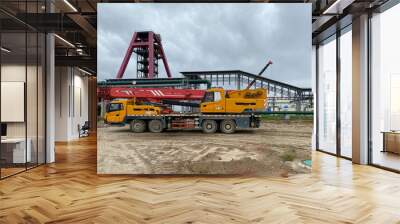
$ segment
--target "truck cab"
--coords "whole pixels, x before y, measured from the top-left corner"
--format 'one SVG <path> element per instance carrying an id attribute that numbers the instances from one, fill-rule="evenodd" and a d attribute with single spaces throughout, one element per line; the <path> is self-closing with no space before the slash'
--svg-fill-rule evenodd
<path id="1" fill-rule="evenodd" d="M 156 106 L 143 104 L 133 99 L 116 100 L 112 101 L 107 105 L 106 110 L 106 114 L 104 115 L 104 119 L 105 123 L 114 124 L 121 124 L 126 122 L 127 117 L 131 116 L 146 115 L 156 115 L 160 114 L 161 108 Z"/>
<path id="2" fill-rule="evenodd" d="M 226 112 L 225 103 L 225 90 L 221 88 L 212 88 L 207 90 L 205 94 L 202 102 L 200 106 L 200 111 L 203 113 L 224 113 Z"/>
<path id="3" fill-rule="evenodd" d="M 106 107 L 106 112 L 104 116 L 104 119 L 105 123 L 113 124 L 117 123 L 121 123 L 124 121 L 126 114 L 126 107 L 127 105 L 126 100 L 114 100 L 116 101 L 111 101 Z"/>

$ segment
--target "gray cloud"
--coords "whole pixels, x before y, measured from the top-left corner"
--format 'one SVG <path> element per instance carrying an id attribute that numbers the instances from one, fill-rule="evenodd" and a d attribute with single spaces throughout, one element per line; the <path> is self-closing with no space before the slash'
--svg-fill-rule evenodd
<path id="1" fill-rule="evenodd" d="M 137 31 L 151 30 L 157 33 L 161 34 L 163 45 L 173 76 L 179 77 L 181 71 L 215 70 L 231 70 L 238 69 L 257 74 L 270 58 L 274 63 L 263 76 L 302 87 L 311 87 L 311 6 L 307 4 L 189 4 L 111 4 L 103 3 L 98 5 L 98 74 L 99 80 L 114 78 L 123 59 L 133 33 Z M 124 77 L 134 78 L 136 74 L 136 65 L 133 56 Z M 166 77 L 162 64 L 160 62 L 160 77 Z"/>

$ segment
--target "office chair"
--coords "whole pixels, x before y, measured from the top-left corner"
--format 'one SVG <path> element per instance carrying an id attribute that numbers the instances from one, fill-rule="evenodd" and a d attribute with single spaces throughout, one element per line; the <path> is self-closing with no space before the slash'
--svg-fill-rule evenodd
<path id="1" fill-rule="evenodd" d="M 79 138 L 84 137 L 90 136 L 89 135 L 89 131 L 90 127 L 89 121 L 85 121 L 84 125 L 81 127 L 79 128 L 78 126 L 79 130 Z"/>

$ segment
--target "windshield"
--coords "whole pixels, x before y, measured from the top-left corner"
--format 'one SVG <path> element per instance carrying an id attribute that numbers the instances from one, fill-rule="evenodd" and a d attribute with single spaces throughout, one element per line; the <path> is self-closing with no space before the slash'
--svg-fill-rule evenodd
<path id="1" fill-rule="evenodd" d="M 123 107 L 121 103 L 113 103 L 109 104 L 107 108 L 107 112 L 119 111 L 123 109 Z"/>
<path id="2" fill-rule="evenodd" d="M 221 100 L 221 93 L 219 92 L 206 92 L 203 99 L 203 102 L 217 102 Z"/>
<path id="3" fill-rule="evenodd" d="M 212 92 L 206 92 L 203 99 L 203 102 L 214 102 L 214 93 Z"/>

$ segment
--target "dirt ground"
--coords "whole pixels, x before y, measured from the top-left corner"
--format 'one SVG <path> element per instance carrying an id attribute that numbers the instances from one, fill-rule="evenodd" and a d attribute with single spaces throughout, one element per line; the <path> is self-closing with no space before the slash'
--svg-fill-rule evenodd
<path id="1" fill-rule="evenodd" d="M 223 174 L 269 176 L 286 176 L 298 173 L 305 173 L 310 171 L 310 167 L 304 165 L 304 160 L 311 160 L 311 143 L 312 121 L 285 121 L 263 121 L 260 129 L 240 130 L 233 134 L 205 134 L 200 131 L 168 131 L 161 133 L 133 133 L 129 131 L 129 127 L 98 127 L 98 174 Z"/>

